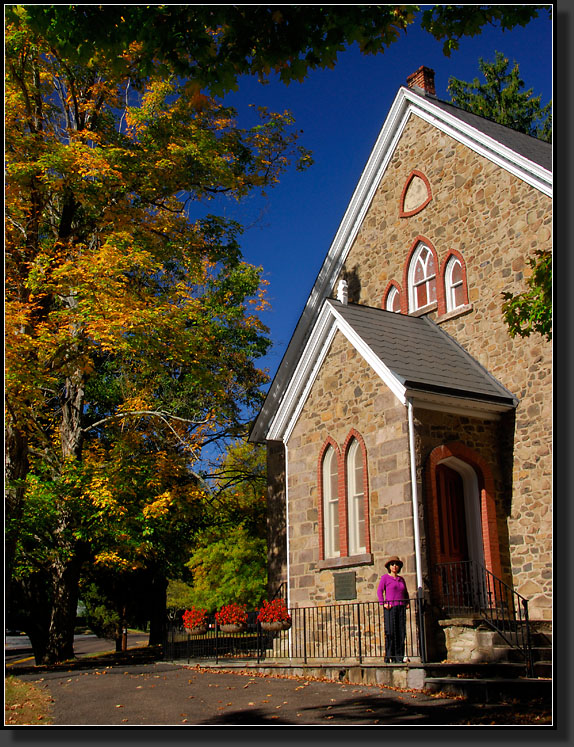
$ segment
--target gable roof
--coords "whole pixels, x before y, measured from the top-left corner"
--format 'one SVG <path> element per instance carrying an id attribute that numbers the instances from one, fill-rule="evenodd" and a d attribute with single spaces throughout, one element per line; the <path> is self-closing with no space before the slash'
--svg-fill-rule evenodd
<path id="1" fill-rule="evenodd" d="M 326 302 L 332 307 L 335 315 L 348 325 L 386 366 L 399 383 L 405 388 L 405 394 L 419 392 L 434 392 L 486 401 L 512 407 L 518 403 L 514 396 L 483 368 L 471 355 L 441 328 L 426 316 L 416 317 L 395 313 L 381 309 L 354 304 L 345 305 L 329 298 Z"/>
<path id="2" fill-rule="evenodd" d="M 508 171 L 548 196 L 552 196 L 551 145 L 515 131 L 411 88 L 400 87 L 322 266 L 280 365 L 272 382 L 262 408 L 251 429 L 250 440 L 257 442 L 267 440 L 271 421 L 279 408 L 325 299 L 332 295 L 333 288 L 375 193 L 390 161 L 402 133 L 410 117 L 417 116 Z"/>
<path id="3" fill-rule="evenodd" d="M 452 338 L 427 317 L 414 317 L 356 304 L 343 304 L 332 299 L 326 299 L 281 402 L 271 420 L 268 435 L 269 440 L 281 440 L 288 437 L 298 418 L 336 333 L 340 332 L 371 367 L 375 373 L 404 405 L 410 398 L 416 406 L 490 418 L 516 407 L 518 400 Z"/>

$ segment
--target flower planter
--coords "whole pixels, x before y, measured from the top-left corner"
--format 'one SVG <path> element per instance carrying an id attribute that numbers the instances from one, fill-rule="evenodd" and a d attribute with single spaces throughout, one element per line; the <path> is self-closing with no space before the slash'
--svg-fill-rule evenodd
<path id="1" fill-rule="evenodd" d="M 275 631 L 288 630 L 291 626 L 291 621 L 287 620 L 281 621 L 261 622 L 261 629 L 265 631 Z"/>
<path id="2" fill-rule="evenodd" d="M 198 626 L 200 627 L 195 627 L 190 629 L 188 628 L 187 630 L 188 634 L 195 635 L 202 635 L 206 634 L 208 629 L 207 626 Z"/>
<path id="3" fill-rule="evenodd" d="M 237 633 L 242 632 L 246 630 L 246 624 L 220 624 L 219 629 L 224 633 Z"/>

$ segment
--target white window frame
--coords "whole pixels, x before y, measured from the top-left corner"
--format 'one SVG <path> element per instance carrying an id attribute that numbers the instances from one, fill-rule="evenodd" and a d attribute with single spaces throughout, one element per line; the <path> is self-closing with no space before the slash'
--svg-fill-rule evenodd
<path id="1" fill-rule="evenodd" d="M 448 313 L 464 306 L 464 279 L 463 266 L 461 260 L 455 255 L 451 255 L 448 261 L 445 272 L 445 292 L 447 311 Z M 460 281 L 456 282 L 453 281 L 453 272 L 456 264 L 460 265 L 461 277 Z M 460 304 L 457 305 L 455 301 L 456 289 L 460 287 L 463 287 L 463 297 Z"/>
<path id="2" fill-rule="evenodd" d="M 437 284 L 437 273 L 436 262 L 432 250 L 425 244 L 421 242 L 417 247 L 411 258 L 409 267 L 408 276 L 409 307 L 411 311 L 417 311 L 433 304 L 436 302 Z M 429 299 L 426 304 L 419 306 L 417 300 L 417 295 L 416 291 L 419 286 L 426 285 L 428 289 L 434 279 L 434 298 Z M 415 282 L 414 278 L 416 266 L 419 262 L 423 265 L 424 275 L 422 280 Z M 430 273 L 428 269 L 429 259 L 434 260 L 435 268 L 434 273 Z M 428 254 L 424 263 L 421 256 L 425 250 Z M 427 299 L 430 294 L 427 292 Z"/>
<path id="3" fill-rule="evenodd" d="M 340 524 L 339 513 L 339 481 L 337 452 L 330 444 L 324 452 L 322 463 L 323 513 L 324 553 L 325 558 L 332 558 L 340 556 L 339 528 Z"/>
<path id="4" fill-rule="evenodd" d="M 353 438 L 352 442 L 347 452 L 346 459 L 347 489 L 348 542 L 349 556 L 362 554 L 366 552 L 366 539 L 367 529 L 365 505 L 365 496 L 366 478 L 365 474 L 362 448 L 357 439 Z M 359 469 L 362 476 L 362 488 L 358 485 L 357 474 Z"/>
<path id="5" fill-rule="evenodd" d="M 394 284 L 390 289 L 387 295 L 385 306 L 385 310 L 395 313 L 400 313 L 400 296 L 398 288 Z M 397 310 L 393 309 L 395 298 L 399 298 L 399 309 Z"/>

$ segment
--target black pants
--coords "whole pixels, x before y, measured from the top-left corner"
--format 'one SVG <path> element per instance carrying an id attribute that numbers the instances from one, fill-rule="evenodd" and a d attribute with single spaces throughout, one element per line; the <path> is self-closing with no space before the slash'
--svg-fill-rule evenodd
<path id="1" fill-rule="evenodd" d="M 385 646 L 385 656 L 387 662 L 403 662 L 405 649 L 406 627 L 406 607 L 402 605 L 398 605 L 388 608 L 384 608 Z"/>

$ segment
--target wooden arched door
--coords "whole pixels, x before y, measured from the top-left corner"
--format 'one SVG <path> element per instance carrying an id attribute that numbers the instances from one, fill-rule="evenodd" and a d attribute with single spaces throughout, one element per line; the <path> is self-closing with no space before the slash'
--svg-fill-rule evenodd
<path id="1" fill-rule="evenodd" d="M 441 563 L 456 563 L 469 560 L 465 507 L 464 483 L 461 474 L 444 464 L 439 464 L 436 470 L 437 490 L 439 502 L 439 534 Z"/>

